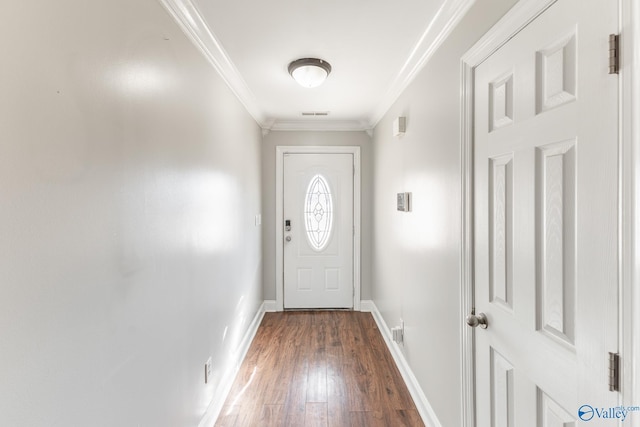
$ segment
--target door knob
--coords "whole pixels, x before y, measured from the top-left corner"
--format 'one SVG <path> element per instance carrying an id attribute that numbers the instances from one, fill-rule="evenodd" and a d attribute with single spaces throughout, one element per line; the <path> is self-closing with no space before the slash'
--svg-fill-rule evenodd
<path id="1" fill-rule="evenodd" d="M 488 327 L 488 323 L 486 315 L 484 313 L 480 313 L 476 316 L 472 311 L 472 314 L 468 315 L 466 318 L 466 323 L 470 326 L 475 328 L 475 327 L 479 326 L 483 329 L 486 329 Z"/>
<path id="2" fill-rule="evenodd" d="M 286 236 L 285 240 L 288 242 L 290 242 L 292 240 L 291 236 Z"/>

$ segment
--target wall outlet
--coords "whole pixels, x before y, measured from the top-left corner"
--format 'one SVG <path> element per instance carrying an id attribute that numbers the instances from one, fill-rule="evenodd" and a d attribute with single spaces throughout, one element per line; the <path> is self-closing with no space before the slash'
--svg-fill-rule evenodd
<path id="1" fill-rule="evenodd" d="M 394 327 L 391 329 L 393 341 L 397 343 L 398 344 L 402 344 L 403 342 L 403 340 L 402 331 L 400 327 Z"/>
<path id="2" fill-rule="evenodd" d="M 213 358 L 209 357 L 205 364 L 204 368 L 205 380 L 205 384 L 208 384 L 211 379 L 212 371 L 212 359 Z"/>
<path id="3" fill-rule="evenodd" d="M 393 341 L 397 343 L 398 345 L 402 345 L 404 341 L 404 332 L 402 326 L 397 326 L 399 327 L 394 327 L 391 329 Z"/>
<path id="4" fill-rule="evenodd" d="M 391 329 L 393 341 L 400 345 L 404 345 L 404 322 L 401 318 L 400 321 L 400 326 L 396 327 L 394 327 Z"/>

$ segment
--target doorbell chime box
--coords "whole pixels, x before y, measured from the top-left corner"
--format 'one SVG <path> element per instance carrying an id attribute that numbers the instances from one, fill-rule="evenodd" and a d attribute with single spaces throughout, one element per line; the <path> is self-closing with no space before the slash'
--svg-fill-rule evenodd
<path id="1" fill-rule="evenodd" d="M 406 212 L 410 212 L 411 210 L 411 193 L 409 192 L 405 192 L 403 193 L 397 193 L 397 210 L 399 211 Z"/>

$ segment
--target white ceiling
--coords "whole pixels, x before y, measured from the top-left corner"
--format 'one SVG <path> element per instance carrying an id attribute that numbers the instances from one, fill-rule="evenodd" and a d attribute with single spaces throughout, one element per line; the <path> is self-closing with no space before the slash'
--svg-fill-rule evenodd
<path id="1" fill-rule="evenodd" d="M 245 0 L 161 0 L 177 21 L 227 82 L 263 129 L 354 130 L 367 130 L 372 128 L 406 87 L 442 41 L 468 9 L 474 0 L 273 0 L 267 1 Z M 307 89 L 300 86 L 288 75 L 287 66 L 294 59 L 316 56 L 329 62 L 333 69 L 327 81 L 317 88 Z M 302 112 L 330 112 L 326 117 L 303 117 Z"/>

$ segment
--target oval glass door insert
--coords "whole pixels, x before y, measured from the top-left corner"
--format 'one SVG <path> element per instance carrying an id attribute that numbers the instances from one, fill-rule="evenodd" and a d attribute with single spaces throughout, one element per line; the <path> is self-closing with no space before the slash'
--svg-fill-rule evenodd
<path id="1" fill-rule="evenodd" d="M 333 202 L 332 197 L 327 180 L 322 175 L 316 174 L 311 180 L 307 188 L 304 210 L 305 224 L 307 236 L 310 244 L 313 249 L 317 251 L 322 251 L 328 244 L 332 229 L 333 217 Z"/>

